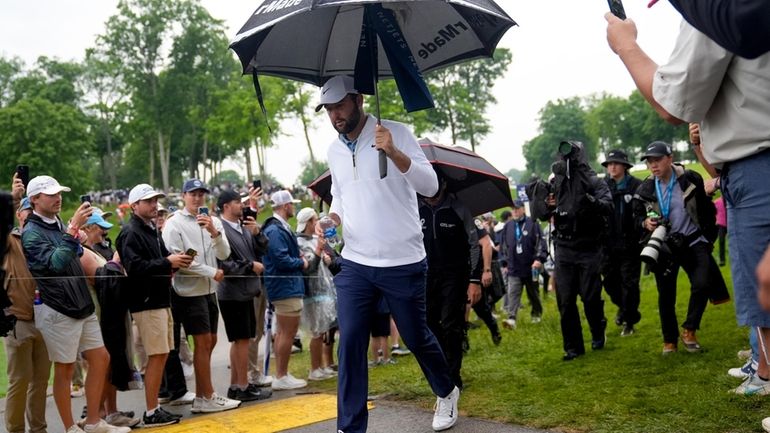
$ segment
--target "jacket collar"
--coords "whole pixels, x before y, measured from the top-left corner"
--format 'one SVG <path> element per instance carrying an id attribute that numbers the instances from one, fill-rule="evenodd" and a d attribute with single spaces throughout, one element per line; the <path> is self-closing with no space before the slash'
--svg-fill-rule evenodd
<path id="1" fill-rule="evenodd" d="M 357 149 L 361 143 L 361 139 L 369 136 L 373 136 L 374 132 L 377 122 L 377 118 L 371 114 L 367 114 L 367 118 L 364 126 L 361 132 L 358 137 L 354 140 L 357 144 L 356 145 Z M 338 137 L 338 142 L 348 149 L 347 145 L 343 139 L 341 134 Z"/>

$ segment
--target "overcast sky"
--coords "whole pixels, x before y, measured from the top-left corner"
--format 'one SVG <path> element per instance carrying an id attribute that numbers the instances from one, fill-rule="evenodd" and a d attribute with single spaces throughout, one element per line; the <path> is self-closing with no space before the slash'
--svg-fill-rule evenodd
<path id="1" fill-rule="evenodd" d="M 626 97 L 635 87 L 620 61 L 609 49 L 606 42 L 606 23 L 603 16 L 607 8 L 606 0 L 496 0 L 519 25 L 507 31 L 499 46 L 511 49 L 513 59 L 507 73 L 494 88 L 498 103 L 487 112 L 493 131 L 476 150 L 504 172 L 511 168 L 524 168 L 525 164 L 521 149 L 524 142 L 537 135 L 537 113 L 548 100 L 604 92 Z M 107 18 L 116 12 L 117 0 L 0 0 L 0 55 L 19 56 L 30 65 L 41 55 L 63 59 L 82 59 L 86 48 L 93 45 L 95 36 L 103 31 L 103 25 Z M 665 1 L 650 9 L 646 8 L 647 0 L 625 0 L 626 14 L 635 20 L 639 28 L 639 43 L 657 63 L 665 62 L 671 52 L 680 22 L 680 15 Z M 307 157 L 307 150 L 298 125 L 285 124 L 283 131 L 298 132 L 279 138 L 277 149 L 268 152 L 268 171 L 286 184 L 293 184 L 298 177 L 301 160 Z M 261 1 L 227 0 L 202 0 L 213 16 L 225 21 L 229 39 L 233 37 Z M 316 118 L 311 138 L 316 155 L 325 156 L 328 145 L 336 134 L 322 114 Z M 448 133 L 431 137 L 438 142 L 449 143 Z M 228 164 L 246 174 L 240 160 Z"/>

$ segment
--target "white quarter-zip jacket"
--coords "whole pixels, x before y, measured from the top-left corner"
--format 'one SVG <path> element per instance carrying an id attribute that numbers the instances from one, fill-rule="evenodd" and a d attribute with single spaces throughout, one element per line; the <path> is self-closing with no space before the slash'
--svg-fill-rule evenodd
<path id="1" fill-rule="evenodd" d="M 395 146 L 411 159 L 411 164 L 407 172 L 403 174 L 388 158 L 388 175 L 383 179 L 379 178 L 378 152 L 374 147 L 376 117 L 369 115 L 353 153 L 339 137 L 330 145 L 327 156 L 332 178 L 332 204 L 329 213 L 336 213 L 342 220 L 345 246 L 341 254 L 344 258 L 363 265 L 377 267 L 394 267 L 419 262 L 426 257 L 418 209 L 417 193 L 429 197 L 435 195 L 438 189 L 437 177 L 430 163 L 425 156 L 411 131 L 402 123 L 383 120 L 382 125 L 390 130 Z"/>
<path id="2" fill-rule="evenodd" d="M 231 250 L 220 218 L 211 216 L 214 227 L 221 233 L 214 239 L 208 232 L 197 224 L 196 217 L 184 208 L 175 213 L 173 217 L 168 219 L 163 229 L 162 235 L 164 243 L 171 254 L 186 252 L 190 247 L 198 252 L 191 266 L 186 269 L 181 269 L 176 272 L 173 279 L 173 286 L 176 293 L 181 296 L 188 297 L 206 295 L 216 292 L 218 285 L 213 279 L 217 270 L 217 259 L 226 260 L 230 255 Z"/>

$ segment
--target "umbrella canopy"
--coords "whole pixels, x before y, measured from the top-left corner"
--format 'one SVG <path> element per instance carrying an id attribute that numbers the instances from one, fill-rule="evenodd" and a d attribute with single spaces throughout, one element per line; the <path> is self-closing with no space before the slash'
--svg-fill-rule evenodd
<path id="1" fill-rule="evenodd" d="M 354 75 L 366 5 L 380 4 L 394 15 L 398 25 L 403 42 L 410 48 L 419 71 L 424 73 L 463 61 L 483 57 L 491 57 L 497 44 L 504 33 L 516 23 L 492 0 L 265 0 L 238 33 L 230 46 L 238 55 L 245 74 L 254 72 L 302 81 L 319 86 L 334 75 Z M 377 52 L 378 78 L 393 78 L 393 72 L 380 40 Z"/>
<path id="2" fill-rule="evenodd" d="M 460 201 L 468 208 L 473 215 L 480 215 L 486 212 L 513 205 L 508 178 L 482 157 L 469 150 L 455 146 L 445 146 L 426 139 L 420 139 L 419 143 L 424 153 L 435 169 L 447 182 L 447 190 L 455 194 Z M 316 193 L 322 200 L 328 204 L 332 202 L 331 187 L 332 183 L 330 171 L 326 171 L 307 186 Z"/>

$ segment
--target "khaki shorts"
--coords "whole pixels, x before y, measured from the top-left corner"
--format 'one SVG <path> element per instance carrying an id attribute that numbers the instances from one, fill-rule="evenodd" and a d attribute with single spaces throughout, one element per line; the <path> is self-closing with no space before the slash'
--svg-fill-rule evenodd
<path id="1" fill-rule="evenodd" d="M 166 354 L 174 347 L 173 338 L 173 320 L 170 308 L 148 310 L 132 313 L 132 317 L 136 325 L 147 356 Z"/>
<path id="2" fill-rule="evenodd" d="M 292 317 L 300 317 L 303 307 L 303 298 L 288 298 L 271 302 L 275 309 L 275 313 L 278 315 Z"/>
<path id="3" fill-rule="evenodd" d="M 53 362 L 66 364 L 75 362 L 79 353 L 99 348 L 104 346 L 100 327 L 96 315 L 92 314 L 84 319 L 75 319 L 58 312 L 45 304 L 41 304 L 34 307 L 35 325 L 41 332 L 49 355 L 49 359 Z"/>

